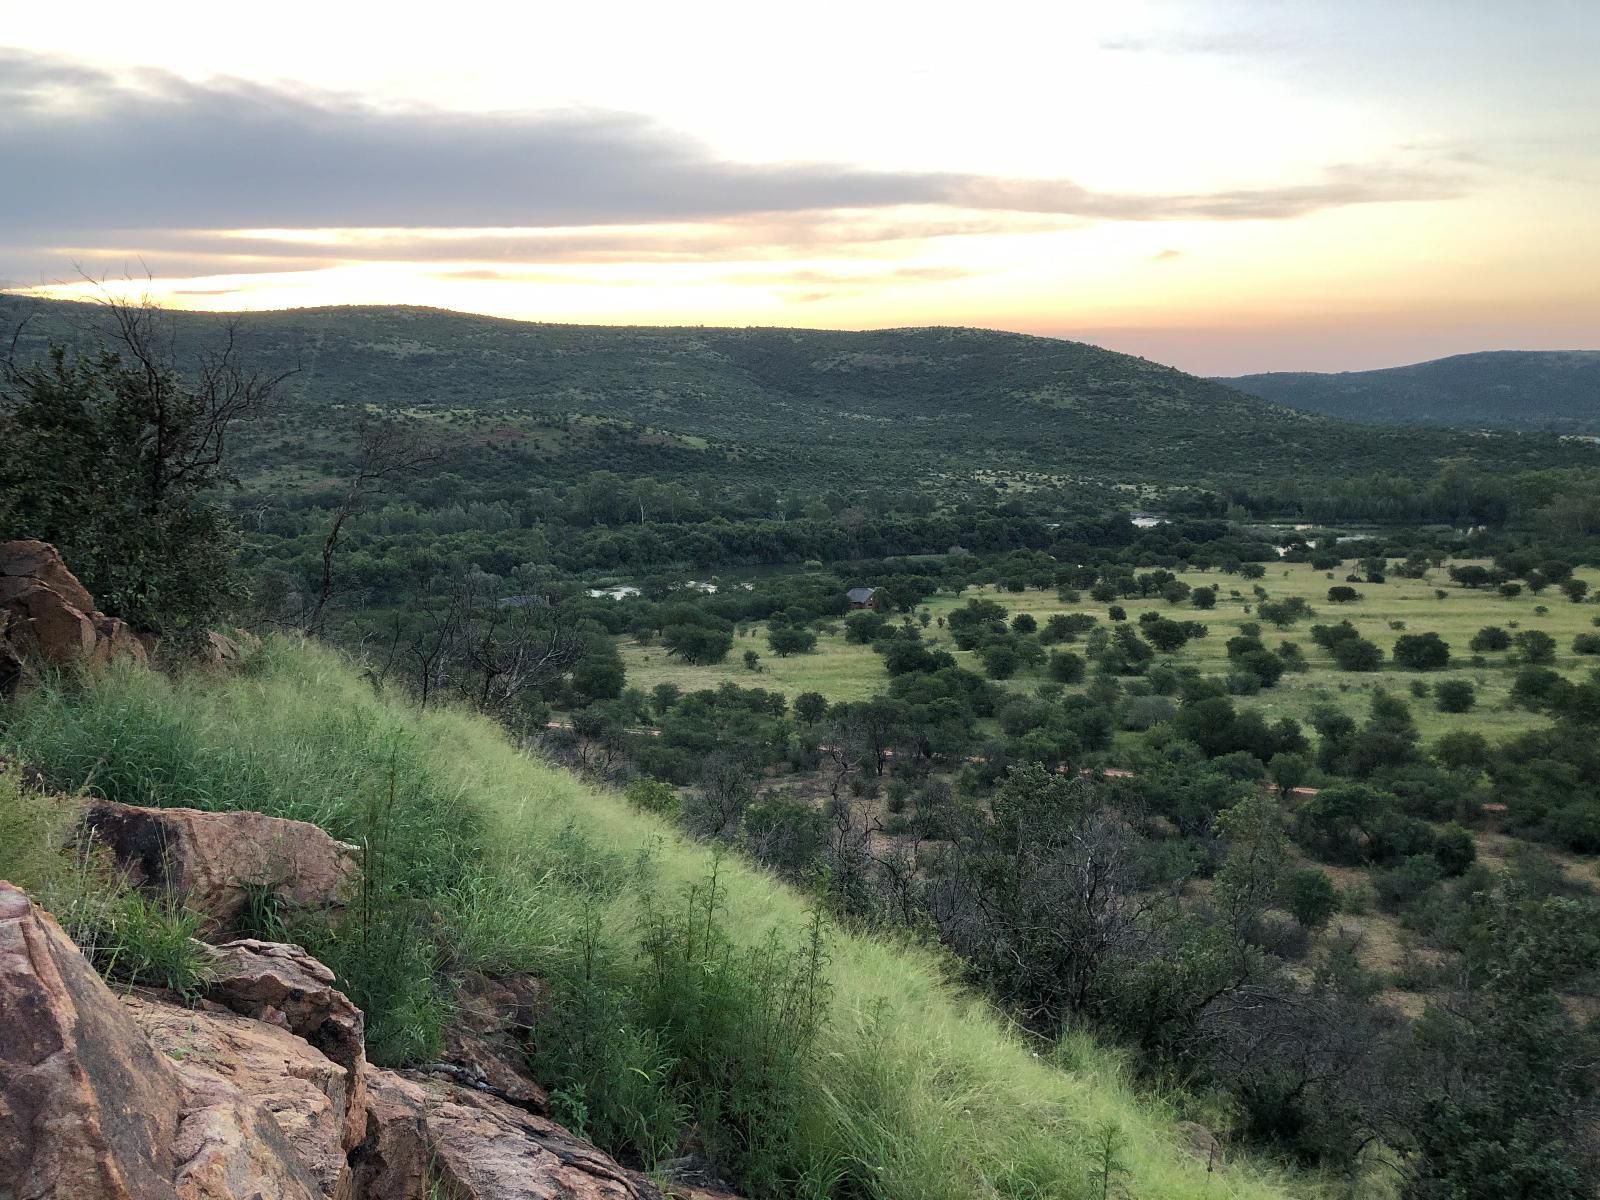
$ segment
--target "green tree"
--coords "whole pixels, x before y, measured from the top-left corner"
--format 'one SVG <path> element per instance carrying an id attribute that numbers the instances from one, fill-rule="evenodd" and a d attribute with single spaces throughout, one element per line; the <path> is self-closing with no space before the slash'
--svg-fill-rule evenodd
<path id="1" fill-rule="evenodd" d="M 1424 671 L 1441 670 L 1448 666 L 1450 658 L 1449 645 L 1441 639 L 1437 633 L 1431 631 L 1419 634 L 1406 634 L 1397 639 L 1393 651 L 1393 657 L 1396 664 L 1411 670 Z"/>
<path id="2" fill-rule="evenodd" d="M 800 653 L 809 653 L 816 647 L 817 635 L 811 631 L 802 627 L 792 626 L 781 626 L 770 630 L 768 637 L 768 644 L 772 651 L 782 657 L 786 657 Z"/>
<path id="3" fill-rule="evenodd" d="M 273 401 L 286 377 L 246 367 L 232 325 L 217 346 L 197 353 L 189 370 L 181 370 L 160 310 L 149 304 L 110 300 L 106 305 L 111 336 L 93 353 L 77 354 L 56 345 L 43 363 L 5 363 L 0 378 L 0 527 L 8 536 L 36 538 L 54 543 L 106 612 L 127 619 L 134 627 L 184 639 L 198 639 L 244 592 L 233 565 L 234 534 L 214 495 L 233 480 L 228 460 L 229 436 Z"/>

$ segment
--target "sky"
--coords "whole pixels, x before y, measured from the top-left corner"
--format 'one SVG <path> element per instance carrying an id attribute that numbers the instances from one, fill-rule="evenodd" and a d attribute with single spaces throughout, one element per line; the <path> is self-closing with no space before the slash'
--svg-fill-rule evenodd
<path id="1" fill-rule="evenodd" d="M 542 321 L 870 328 L 954 324 L 1077 338 L 1206 374 L 1372 368 L 1481 349 L 1600 348 L 1600 3 L 1595 0 L 1228 0 L 1081 2 L 623 3 L 277 1 L 270 6 L 0 1 L 0 285 L 71 298 L 101 287 L 137 287 L 174 306 L 226 310 L 357 303 L 412 303 Z"/>

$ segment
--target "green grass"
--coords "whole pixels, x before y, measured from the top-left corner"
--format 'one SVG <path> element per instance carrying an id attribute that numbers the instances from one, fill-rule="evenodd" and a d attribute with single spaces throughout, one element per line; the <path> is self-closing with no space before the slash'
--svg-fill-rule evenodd
<path id="1" fill-rule="evenodd" d="M 1313 669 L 1307 673 L 1287 673 L 1276 687 L 1237 701 L 1274 719 L 1288 715 L 1304 722 L 1315 707 L 1331 703 L 1361 720 L 1375 688 L 1404 693 L 1425 739 L 1456 729 L 1472 730 L 1497 739 L 1546 724 L 1544 716 L 1510 705 L 1510 692 L 1516 669 L 1503 653 L 1488 655 L 1484 669 L 1470 668 L 1469 639 L 1486 624 L 1543 630 L 1557 640 L 1556 669 L 1574 678 L 1600 666 L 1600 660 L 1570 653 L 1574 634 L 1596 632 L 1591 620 L 1600 610 L 1594 603 L 1574 604 L 1553 587 L 1537 598 L 1525 593 L 1515 598 L 1453 586 L 1442 569 L 1422 581 L 1390 577 L 1384 584 L 1357 584 L 1362 601 L 1341 605 L 1327 602 L 1327 589 L 1349 573 L 1349 562 L 1331 578 L 1305 564 L 1274 564 L 1260 583 L 1274 600 L 1303 597 L 1317 614 L 1283 630 L 1263 622 L 1262 638 L 1270 648 L 1285 640 L 1298 641 Z M 763 625 L 752 636 L 737 639 L 726 661 L 714 666 L 692 666 L 668 657 L 661 648 L 622 644 L 631 687 L 671 682 L 686 690 L 714 686 L 726 680 L 783 691 L 791 698 L 803 691 L 819 691 L 833 701 L 862 699 L 882 691 L 889 681 L 880 657 L 866 646 L 847 643 L 841 632 L 820 635 L 816 653 L 780 659 L 766 651 Z M 1255 620 L 1252 582 L 1217 572 L 1183 572 L 1179 577 L 1192 586 L 1218 587 L 1218 607 L 1208 612 L 1159 600 L 1119 599 L 1131 624 L 1147 609 L 1209 625 L 1209 637 L 1188 644 L 1171 659 L 1215 675 L 1227 674 L 1226 643 L 1241 623 Z M 1452 665 L 1447 671 L 1423 673 L 1402 670 L 1389 661 L 1375 674 L 1341 672 L 1308 635 L 1311 625 L 1347 620 L 1388 655 L 1402 633 L 1437 632 L 1452 648 Z M 996 599 L 1013 615 L 1026 611 L 1042 621 L 1055 612 L 1087 612 L 1109 625 L 1107 606 L 1084 598 L 1079 604 L 1063 604 L 1053 591 L 1006 592 L 995 588 L 974 588 L 957 597 L 939 594 L 922 607 L 938 618 L 976 597 Z M 1439 713 L 1431 699 L 1413 699 L 1407 690 L 1414 679 L 1433 684 L 1445 678 L 1470 678 L 1478 688 L 1477 706 L 1466 714 Z M 951 651 L 962 666 L 982 674 L 976 654 L 958 650 L 936 623 L 925 632 L 929 642 Z M 1030 691 L 1046 680 L 1044 672 L 1030 669 L 1002 683 L 1013 690 Z M 740 660 L 745 648 L 758 650 L 764 672 L 748 672 Z M 1578 573 L 1599 590 L 1600 575 Z M 1434 593 L 1441 586 L 1449 595 L 1441 602 Z M 1391 621 L 1404 621 L 1404 630 L 1391 629 Z"/>
<path id="2" fill-rule="evenodd" d="M 344 661 L 321 649 L 274 640 L 239 674 L 172 681 L 142 670 L 120 669 L 75 691 L 37 691 L 8 714 L 0 742 L 68 788 L 92 779 L 95 790 L 144 802 L 263 809 L 320 820 L 339 835 L 386 840 L 384 886 L 422 906 L 399 917 L 405 928 L 429 932 L 452 958 L 430 964 L 440 980 L 467 965 L 570 974 L 576 947 L 593 943 L 621 972 L 640 959 L 640 932 L 654 898 L 675 897 L 710 874 L 711 853 L 662 822 L 521 753 L 488 721 L 453 711 L 419 712 L 400 699 L 376 695 Z M 979 1000 L 950 982 L 952 964 L 937 954 L 836 929 L 827 943 L 828 1010 L 816 1054 L 807 1060 L 794 1126 L 823 1166 L 814 1194 L 933 1200 L 979 1197 L 1074 1197 L 1090 1195 L 1096 1138 L 1105 1126 L 1122 1132 L 1129 1194 L 1173 1199 L 1286 1196 L 1294 1181 L 1243 1160 L 1213 1174 L 1179 1151 L 1174 1122 L 1192 1114 L 1181 1097 L 1152 1097 L 1131 1088 L 1118 1056 L 1079 1036 L 1058 1047 L 1028 1043 Z M 725 928 L 746 949 L 800 935 L 810 915 L 805 899 L 770 876 L 736 862 L 724 862 Z M 604 860 L 615 868 L 602 888 L 584 864 Z"/>

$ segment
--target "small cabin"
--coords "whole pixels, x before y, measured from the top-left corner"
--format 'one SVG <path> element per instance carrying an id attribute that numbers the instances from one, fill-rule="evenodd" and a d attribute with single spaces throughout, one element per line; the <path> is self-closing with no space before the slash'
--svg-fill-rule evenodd
<path id="1" fill-rule="evenodd" d="M 848 590 L 846 596 L 852 609 L 864 609 L 873 607 L 876 595 L 879 589 L 875 587 L 856 587 Z"/>

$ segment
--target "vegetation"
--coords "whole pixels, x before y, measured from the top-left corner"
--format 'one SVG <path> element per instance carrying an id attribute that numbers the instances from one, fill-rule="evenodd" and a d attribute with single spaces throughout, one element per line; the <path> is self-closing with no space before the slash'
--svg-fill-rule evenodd
<path id="1" fill-rule="evenodd" d="M 1403 367 L 1331 374 L 1285 372 L 1247 376 L 1219 381 L 1251 394 L 1294 408 L 1362 422 L 1445 425 L 1460 428 L 1490 428 L 1557 431 L 1584 434 L 1600 432 L 1595 398 L 1600 397 L 1600 352 L 1498 351 L 1460 355 Z"/>
<path id="2" fill-rule="evenodd" d="M 1179 1197 L 1210 1195 L 1205 1164 L 1184 1161 L 1169 1131 L 1174 1109 L 1131 1090 L 1115 1056 L 1076 1034 L 1058 1043 L 1025 1042 L 949 982 L 938 957 L 835 927 L 768 875 L 686 841 L 655 817 L 520 754 L 483 719 L 380 695 L 327 651 L 274 640 L 239 675 L 174 681 L 126 669 L 82 686 L 35 691 L 7 716 L 4 744 L 42 767 L 51 783 L 71 788 L 91 779 L 97 792 L 130 802 L 249 808 L 314 820 L 379 852 L 384 883 L 378 925 L 399 927 L 427 948 L 415 986 L 397 990 L 380 957 L 329 935 L 311 940 L 370 1011 L 379 1058 L 406 1061 L 430 1053 L 451 974 L 469 967 L 538 971 L 555 984 L 558 1010 L 574 1036 L 556 1042 L 556 1102 L 564 1116 L 635 1162 L 653 1162 L 686 1116 L 697 1120 L 715 1159 L 755 1195 L 930 1197 L 1077 1195 L 1091 1175 L 1097 1128 L 1119 1131 L 1128 1187 L 1145 1194 Z M 1239 1163 L 1227 1171 L 1232 1195 L 1277 1195 L 1276 1182 Z M 11 873 L 17 842 L 8 838 L 3 871 Z"/>

